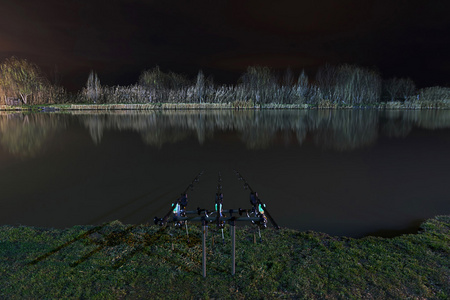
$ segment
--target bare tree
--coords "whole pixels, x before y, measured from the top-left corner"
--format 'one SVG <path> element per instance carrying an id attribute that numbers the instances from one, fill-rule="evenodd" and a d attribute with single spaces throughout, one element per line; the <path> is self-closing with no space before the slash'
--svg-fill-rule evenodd
<path id="1" fill-rule="evenodd" d="M 406 101 L 407 100 L 412 96 L 414 95 L 416 89 L 415 84 L 412 79 L 408 78 L 401 78 L 402 82 L 401 86 L 400 95 L 402 98 L 402 99 Z"/>
<path id="2" fill-rule="evenodd" d="M 195 87 L 195 91 L 196 97 L 199 103 L 202 103 L 202 100 L 204 100 L 205 90 L 205 77 L 202 71 L 200 70 L 197 76 L 197 78 Z"/>
<path id="3" fill-rule="evenodd" d="M 281 82 L 281 86 L 278 90 L 277 96 L 276 100 L 280 101 L 282 103 L 292 103 L 294 100 L 294 75 L 290 67 L 288 67 L 285 72 L 282 78 Z"/>
<path id="4" fill-rule="evenodd" d="M 285 72 L 283 78 L 282 82 L 282 86 L 286 86 L 291 87 L 294 85 L 294 73 L 293 73 L 291 68 L 289 67 L 288 67 Z"/>
<path id="5" fill-rule="evenodd" d="M 255 104 L 260 105 L 273 101 L 273 96 L 276 90 L 276 81 L 271 71 L 268 67 L 258 67 L 248 67 L 246 73 L 241 77 L 244 87 L 248 94 L 251 100 L 255 102 Z"/>
<path id="6" fill-rule="evenodd" d="M 300 102 L 304 102 L 308 100 L 307 99 L 309 91 L 309 84 L 308 77 L 305 73 L 303 69 L 300 75 L 294 88 L 297 96 L 298 97 Z"/>
<path id="7" fill-rule="evenodd" d="M 317 80 L 324 99 L 340 104 L 345 104 L 349 105 L 373 102 L 378 102 L 381 94 L 381 78 L 378 73 L 367 69 L 356 66 L 344 64 L 336 67 L 327 65 L 324 67 L 320 68 L 317 74 Z"/>
<path id="8" fill-rule="evenodd" d="M 159 66 L 154 67 L 156 68 L 142 72 L 139 78 L 139 85 L 144 88 L 151 91 L 153 101 L 170 102 L 179 101 L 182 99 L 187 97 L 187 92 L 188 88 L 191 83 L 185 76 L 172 72 L 166 73 L 160 70 Z"/>
<path id="9" fill-rule="evenodd" d="M 95 103 L 99 100 L 102 94 L 102 89 L 99 78 L 98 77 L 96 73 L 92 70 L 91 71 L 89 75 L 84 92 L 84 94 L 87 99 L 91 100 Z"/>
<path id="10" fill-rule="evenodd" d="M 336 84 L 337 71 L 336 67 L 331 66 L 327 64 L 324 66 L 319 68 L 316 75 L 316 80 L 321 90 L 322 94 L 323 97 L 327 100 L 333 100 L 334 98 L 334 88 Z"/>
<path id="11" fill-rule="evenodd" d="M 415 94 L 415 85 L 413 81 L 409 78 L 392 78 L 383 82 L 383 91 L 387 98 L 391 101 L 402 100 L 406 100 L 410 97 Z"/>

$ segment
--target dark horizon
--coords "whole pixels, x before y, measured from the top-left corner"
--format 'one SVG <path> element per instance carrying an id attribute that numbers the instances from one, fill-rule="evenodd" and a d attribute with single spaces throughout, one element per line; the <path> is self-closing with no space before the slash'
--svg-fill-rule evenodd
<path id="1" fill-rule="evenodd" d="M 269 1 L 223 1 L 186 3 L 182 1 L 90 1 L 86 3 L 73 0 L 64 2 L 53 0 L 44 3 L 19 1 L 0 4 L 4 16 L 0 20 L 0 60 L 13 56 L 26 59 L 40 66 L 51 80 L 53 71 L 57 68 L 60 75 L 60 83 L 70 91 L 80 90 L 84 85 L 91 69 L 96 71 L 103 85 L 129 85 L 137 82 L 141 72 L 157 65 L 164 71 L 174 71 L 193 79 L 200 69 L 207 76 L 213 76 L 215 83 L 234 84 L 250 65 L 266 66 L 280 72 L 290 67 L 297 76 L 303 68 L 312 80 L 318 67 L 328 64 L 334 65 L 346 63 L 377 70 L 384 79 L 395 77 L 410 77 L 419 87 L 436 86 L 450 86 L 450 21 L 447 16 L 448 4 L 443 1 L 424 2 L 416 1 L 401 2 L 383 1 L 323 1 L 312 4 L 295 1 L 284 1 L 276 4 Z"/>

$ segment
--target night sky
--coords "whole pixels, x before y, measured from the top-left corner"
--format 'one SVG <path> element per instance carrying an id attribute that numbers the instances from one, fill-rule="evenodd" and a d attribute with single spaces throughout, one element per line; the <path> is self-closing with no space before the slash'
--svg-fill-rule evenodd
<path id="1" fill-rule="evenodd" d="M 398 77 L 411 77 L 419 87 L 438 85 L 450 85 L 450 13 L 448 1 L 379 1 L 352 0 L 328 1 L 242 1 L 202 1 L 174 0 L 146 1 L 48 0 L 44 1 L 0 0 L 0 60 L 13 56 L 27 59 L 39 65 L 50 78 L 55 67 L 62 76 L 61 83 L 70 90 L 78 90 L 83 86 L 91 69 L 97 72 L 102 83 L 109 85 L 125 85 L 137 82 L 140 72 L 158 65 L 165 71 L 172 71 L 194 77 L 200 68 L 207 76 L 212 75 L 216 83 L 234 83 L 249 65 L 268 66 L 280 72 L 288 67 L 298 73 L 303 68 L 312 79 L 318 67 L 325 64 L 351 63 L 378 70 L 383 78 Z"/>

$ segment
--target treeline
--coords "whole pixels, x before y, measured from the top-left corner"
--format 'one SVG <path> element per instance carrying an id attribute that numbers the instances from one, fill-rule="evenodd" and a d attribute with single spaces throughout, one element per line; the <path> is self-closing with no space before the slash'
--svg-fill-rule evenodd
<path id="1" fill-rule="evenodd" d="M 394 102 L 409 103 L 409 107 L 413 107 L 415 103 L 421 103 L 420 107 L 450 107 L 450 88 L 436 87 L 421 89 L 416 89 L 414 82 L 408 78 L 394 78 L 385 80 L 375 71 L 357 66 L 344 64 L 337 66 L 327 65 L 319 69 L 313 81 L 302 71 L 297 78 L 289 68 L 284 74 L 277 73 L 266 67 L 249 67 L 235 85 L 216 85 L 211 77 L 206 77 L 201 70 L 195 79 L 191 80 L 182 75 L 171 72 L 164 72 L 158 67 L 142 72 L 138 81 L 135 85 L 110 87 L 101 85 L 95 71 L 90 73 L 88 81 L 79 98 L 82 102 L 95 103 L 225 103 L 231 103 L 241 107 L 261 107 L 272 104 L 291 104 L 326 107 L 355 106 Z"/>
<path id="2" fill-rule="evenodd" d="M 297 77 L 289 68 L 282 75 L 266 67 L 250 66 L 234 85 L 224 85 L 216 84 L 211 77 L 206 77 L 201 70 L 195 78 L 188 78 L 183 75 L 161 70 L 158 66 L 142 72 L 136 84 L 128 86 L 104 86 L 95 72 L 91 71 L 85 86 L 81 91 L 73 95 L 67 94 L 63 88 L 51 83 L 35 64 L 12 57 L 4 61 L 0 66 L 0 104 L 9 104 L 13 103 L 24 104 L 65 103 L 127 104 L 142 103 L 229 103 L 241 107 L 262 107 L 277 104 L 326 107 L 331 108 L 345 106 L 351 107 L 384 103 L 394 106 L 399 103 L 406 107 L 425 107 L 429 108 L 450 107 L 450 88 L 436 87 L 418 89 L 410 78 L 392 78 L 384 81 L 378 72 L 358 66 L 345 64 L 336 66 L 325 65 L 317 71 L 315 78 L 311 79 L 303 70 Z"/>

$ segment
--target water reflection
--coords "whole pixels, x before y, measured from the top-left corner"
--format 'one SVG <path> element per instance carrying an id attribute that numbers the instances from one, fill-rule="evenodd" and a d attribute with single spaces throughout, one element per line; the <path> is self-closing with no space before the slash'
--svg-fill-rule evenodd
<path id="1" fill-rule="evenodd" d="M 250 150 L 265 149 L 281 142 L 286 146 L 293 144 L 303 144 L 309 136 L 318 148 L 347 151 L 373 145 L 380 134 L 389 137 L 406 137 L 414 127 L 429 129 L 450 128 L 450 111 L 388 111 L 366 110 L 336 110 L 238 111 L 227 110 L 223 111 L 166 111 L 132 112 L 121 111 L 115 112 L 73 112 L 69 115 L 79 121 L 88 131 L 95 144 L 100 144 L 106 131 L 131 131 L 139 133 L 144 143 L 159 148 L 168 143 L 175 143 L 189 139 L 196 139 L 200 145 L 208 139 L 213 139 L 217 132 L 236 132 L 243 144 Z M 13 155 L 24 157 L 31 157 L 41 152 L 48 138 L 68 125 L 68 115 L 56 113 L 40 113 L 30 114 L 1 112 L 0 117 L 0 142 L 3 148 Z"/>
<path id="2" fill-rule="evenodd" d="M 105 130 L 130 130 L 140 133 L 144 142 L 150 145 L 160 147 L 166 143 L 174 143 L 192 137 L 197 139 L 200 144 L 204 143 L 207 138 L 213 138 L 217 131 L 230 131 L 238 133 L 242 142 L 251 150 L 264 149 L 274 145 L 281 137 L 286 145 L 297 143 L 301 145 L 309 134 L 317 147 L 322 148 L 344 151 L 352 150 L 371 145 L 375 142 L 380 132 L 388 137 L 404 137 L 409 134 L 414 126 L 430 129 L 450 127 L 450 111 L 391 111 L 381 112 L 374 110 L 310 110 L 288 111 L 229 111 L 173 111 L 134 113 L 83 114 L 79 116 L 81 121 L 89 131 L 94 142 L 99 143 Z"/>
<path id="3" fill-rule="evenodd" d="M 144 142 L 150 145 L 160 147 L 167 143 L 174 143 L 190 138 L 196 138 L 201 145 L 208 138 L 213 138 L 217 131 L 228 131 L 237 132 L 242 142 L 251 150 L 264 149 L 276 144 L 281 137 L 285 145 L 296 143 L 301 145 L 309 134 L 317 147 L 342 151 L 353 150 L 374 144 L 380 132 L 388 137 L 404 137 L 409 134 L 414 126 L 430 129 L 450 127 L 450 113 L 446 111 L 393 111 L 381 112 L 374 110 L 343 110 L 257 111 L 172 111 L 135 113 L 81 114 L 79 119 L 89 131 L 94 142 L 99 143 L 105 130 L 130 130 L 140 133 Z"/>
<path id="4" fill-rule="evenodd" d="M 209 207 L 215 192 L 217 170 L 221 171 L 229 207 L 242 207 L 248 203 L 248 195 L 238 183 L 232 170 L 237 169 L 246 175 L 267 202 L 279 225 L 298 229 L 322 231 L 332 234 L 358 236 L 385 230 L 403 230 L 413 221 L 448 213 L 448 172 L 449 130 L 430 130 L 450 128 L 450 111 L 307 110 L 265 111 L 189 111 L 34 113 L 0 113 L 0 180 L 2 187 L 0 218 L 4 224 L 66 227 L 78 224 L 95 224 L 116 219 L 132 224 L 148 221 L 163 213 L 193 172 L 204 170 L 209 174 L 202 179 L 202 186 L 191 194 L 194 207 Z"/>
<path id="5" fill-rule="evenodd" d="M 43 149 L 48 138 L 58 131 L 63 130 L 66 126 L 64 118 L 60 115 L 36 114 L 10 113 L 1 112 L 0 117 L 0 143 L 3 148 L 13 155 L 21 157 L 32 157 L 41 152 Z"/>

